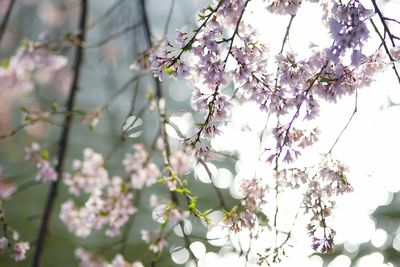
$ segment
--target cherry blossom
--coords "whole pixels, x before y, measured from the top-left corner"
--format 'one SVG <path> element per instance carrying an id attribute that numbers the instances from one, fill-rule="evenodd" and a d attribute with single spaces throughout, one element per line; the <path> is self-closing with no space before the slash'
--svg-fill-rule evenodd
<path id="1" fill-rule="evenodd" d="M 11 57 L 7 64 L 3 64 L 0 68 L 0 78 L 1 90 L 7 90 L 28 91 L 32 90 L 33 86 L 32 76 L 34 71 L 43 70 L 50 71 L 54 71 L 64 67 L 67 63 L 67 59 L 63 56 L 52 54 L 44 42 L 34 42 L 26 40 L 22 44 L 13 57 Z"/>

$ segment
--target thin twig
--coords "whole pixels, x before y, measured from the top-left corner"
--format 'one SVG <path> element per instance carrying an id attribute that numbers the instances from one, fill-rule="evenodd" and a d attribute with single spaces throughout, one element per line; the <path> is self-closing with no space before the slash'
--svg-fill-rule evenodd
<path id="1" fill-rule="evenodd" d="M 175 3 L 175 0 L 171 0 L 171 3 L 168 14 L 165 25 L 164 30 L 164 35 L 165 37 L 168 33 L 169 28 L 173 12 Z"/>
<path id="2" fill-rule="evenodd" d="M 124 92 L 128 89 L 131 84 L 137 81 L 142 77 L 140 76 L 134 76 L 129 79 L 113 94 L 100 108 L 101 111 L 103 111 L 109 107 L 116 99 L 118 97 Z"/>
<path id="3" fill-rule="evenodd" d="M 127 241 L 129 240 L 130 231 L 132 228 L 134 224 L 137 213 L 134 213 L 130 218 L 125 228 L 121 241 L 122 245 L 121 246 L 120 251 L 124 256 L 127 245 Z M 141 200 L 142 194 L 142 190 L 137 189 L 134 193 L 134 198 L 133 203 L 134 207 L 138 209 L 139 211 Z"/>
<path id="4" fill-rule="evenodd" d="M 131 31 L 136 29 L 141 26 L 141 22 L 138 22 L 123 29 L 119 31 L 112 34 L 103 40 L 99 42 L 98 43 L 85 45 L 85 48 L 96 48 L 100 47 L 113 40 Z"/>
<path id="5" fill-rule="evenodd" d="M 153 77 L 153 79 L 156 85 L 156 92 L 157 104 L 160 117 L 160 135 L 163 141 L 164 145 L 163 155 L 164 163 L 166 167 L 171 166 L 170 160 L 171 150 L 166 130 L 167 116 L 165 98 L 163 97 L 161 85 L 160 81 L 157 78 Z M 144 30 L 147 44 L 150 49 L 153 46 L 151 38 L 151 33 L 146 10 L 145 1 L 141 0 L 140 2 L 141 6 L 141 14 L 142 12 Z M 190 248 L 190 240 L 182 228 L 182 232 L 185 240 L 185 245 L 189 252 L 192 258 L 195 259 L 194 254 Z M 171 191 L 171 199 L 174 204 L 179 205 L 179 201 L 176 192 Z M 157 260 L 153 259 L 150 266 L 155 266 Z M 167 168 L 168 170 L 171 168 Z M 172 173 L 169 174 L 172 175 Z"/>
<path id="6" fill-rule="evenodd" d="M 82 62 L 83 50 L 82 46 L 77 46 L 73 65 L 74 75 L 66 105 L 67 114 L 65 117 L 64 127 L 62 131 L 59 143 L 59 151 L 57 160 L 56 171 L 58 174 L 57 180 L 51 183 L 46 202 L 38 235 L 36 244 L 37 244 L 34 254 L 34 258 L 32 263 L 32 267 L 39 267 L 41 258 L 43 254 L 43 248 L 45 241 L 48 227 L 55 202 L 57 196 L 58 186 L 62 178 L 62 174 L 64 169 L 64 162 L 67 152 L 68 144 L 73 117 L 71 111 L 73 110 L 75 102 L 75 97 L 78 90 L 78 84 L 81 66 Z M 78 35 L 78 40 L 82 43 L 85 39 L 85 33 L 83 30 L 86 24 L 87 10 L 87 0 L 81 0 L 81 8 L 78 29 L 82 33 Z"/>
<path id="7" fill-rule="evenodd" d="M 357 112 L 358 104 L 358 93 L 356 89 L 355 98 L 355 102 L 354 109 L 349 119 L 344 127 L 340 133 L 337 137 L 335 141 L 328 152 L 328 154 L 331 154 L 332 151 L 338 142 L 342 135 L 350 124 L 354 117 Z"/>
<path id="8" fill-rule="evenodd" d="M 87 25 L 86 25 L 85 29 L 86 31 L 90 29 L 95 27 L 97 25 L 102 22 L 110 16 L 125 0 L 119 0 L 114 4 L 107 10 L 97 19 Z"/>
<path id="9" fill-rule="evenodd" d="M 397 46 L 395 45 L 394 36 L 391 32 L 388 26 L 385 21 L 385 17 L 383 15 L 376 2 L 376 0 L 371 0 L 372 3 L 374 7 L 375 11 L 378 15 L 384 28 L 384 32 L 387 33 L 391 42 L 393 47 Z"/>

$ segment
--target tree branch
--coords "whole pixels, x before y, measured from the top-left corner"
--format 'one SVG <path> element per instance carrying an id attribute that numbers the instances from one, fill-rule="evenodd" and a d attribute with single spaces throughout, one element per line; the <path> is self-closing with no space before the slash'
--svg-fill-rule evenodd
<path id="1" fill-rule="evenodd" d="M 49 226 L 50 220 L 58 190 L 59 184 L 62 178 L 62 174 L 64 169 L 64 161 L 67 153 L 68 143 L 73 116 L 72 110 L 73 110 L 75 102 L 75 98 L 78 88 L 78 83 L 82 60 L 83 50 L 82 46 L 77 46 L 73 65 L 74 75 L 66 105 L 67 113 L 65 117 L 64 128 L 63 128 L 59 142 L 59 149 L 56 168 L 55 168 L 58 175 L 57 180 L 51 183 L 42 217 L 41 225 L 38 234 L 32 267 L 39 267 L 41 258 L 43 254 L 43 248 L 45 241 L 47 230 Z M 86 23 L 87 11 L 87 0 L 82 0 L 78 29 L 79 33 L 77 37 L 80 42 L 83 43 L 85 39 L 85 35 L 84 28 Z"/>
<path id="2" fill-rule="evenodd" d="M 15 1 L 16 0 L 11 0 L 8 6 L 4 17 L 0 25 L 0 44 L 6 28 L 9 20 L 9 18 L 11 14 Z"/>

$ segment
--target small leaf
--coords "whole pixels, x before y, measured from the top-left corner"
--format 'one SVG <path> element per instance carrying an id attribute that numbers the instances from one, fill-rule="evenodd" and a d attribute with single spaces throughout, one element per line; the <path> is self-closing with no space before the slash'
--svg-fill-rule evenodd
<path id="1" fill-rule="evenodd" d="M 196 206 L 197 198 L 194 197 L 190 199 L 190 202 L 188 206 L 189 211 L 194 212 L 196 210 Z"/>
<path id="2" fill-rule="evenodd" d="M 288 56 L 287 58 L 288 62 L 292 65 L 296 65 L 296 62 L 290 58 Z"/>
<path id="3" fill-rule="evenodd" d="M 51 110 L 54 112 L 56 112 L 58 108 L 58 102 L 53 102 L 51 105 Z"/>
<path id="4" fill-rule="evenodd" d="M 164 66 L 164 71 L 166 74 L 170 74 L 175 72 L 175 71 L 172 67 Z"/>
<path id="5" fill-rule="evenodd" d="M 1 63 L 1 66 L 6 69 L 9 67 L 10 63 L 9 59 L 3 59 Z"/>
<path id="6" fill-rule="evenodd" d="M 323 83 L 324 82 L 328 83 L 329 82 L 333 81 L 334 80 L 328 77 L 322 76 L 320 76 L 319 79 L 319 81 Z"/>
<path id="7" fill-rule="evenodd" d="M 199 15 L 199 21 L 204 20 L 208 17 L 207 15 L 203 15 L 199 14 L 198 17 Z"/>
<path id="8" fill-rule="evenodd" d="M 190 51 L 192 48 L 192 42 L 190 42 L 186 44 L 182 49 L 184 51 Z"/>
<path id="9" fill-rule="evenodd" d="M 41 159 L 46 160 L 50 159 L 49 158 L 49 152 L 46 150 L 42 150 L 40 154 Z"/>

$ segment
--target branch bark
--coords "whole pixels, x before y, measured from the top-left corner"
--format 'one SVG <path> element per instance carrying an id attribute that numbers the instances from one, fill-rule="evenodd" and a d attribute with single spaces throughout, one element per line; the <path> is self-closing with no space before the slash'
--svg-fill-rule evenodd
<path id="1" fill-rule="evenodd" d="M 57 160 L 56 170 L 58 174 L 58 179 L 54 182 L 51 183 L 46 202 L 38 235 L 36 245 L 32 267 L 39 267 L 43 253 L 43 249 L 50 220 L 58 190 L 59 184 L 62 178 L 62 174 L 64 169 L 64 162 L 67 152 L 68 144 L 73 117 L 72 111 L 75 103 L 75 99 L 78 88 L 78 84 L 83 54 L 83 47 L 79 44 L 76 48 L 75 56 L 73 65 L 74 75 L 66 105 L 66 114 L 64 124 L 59 142 L 59 150 Z M 82 0 L 78 30 L 79 33 L 77 37 L 81 45 L 85 40 L 85 33 L 84 28 L 85 28 L 87 13 L 87 0 Z"/>
<path id="2" fill-rule="evenodd" d="M 0 25 L 0 44 L 6 28 L 12 11 L 15 1 L 16 0 L 11 0 L 7 8 L 6 12 L 2 21 Z"/>

